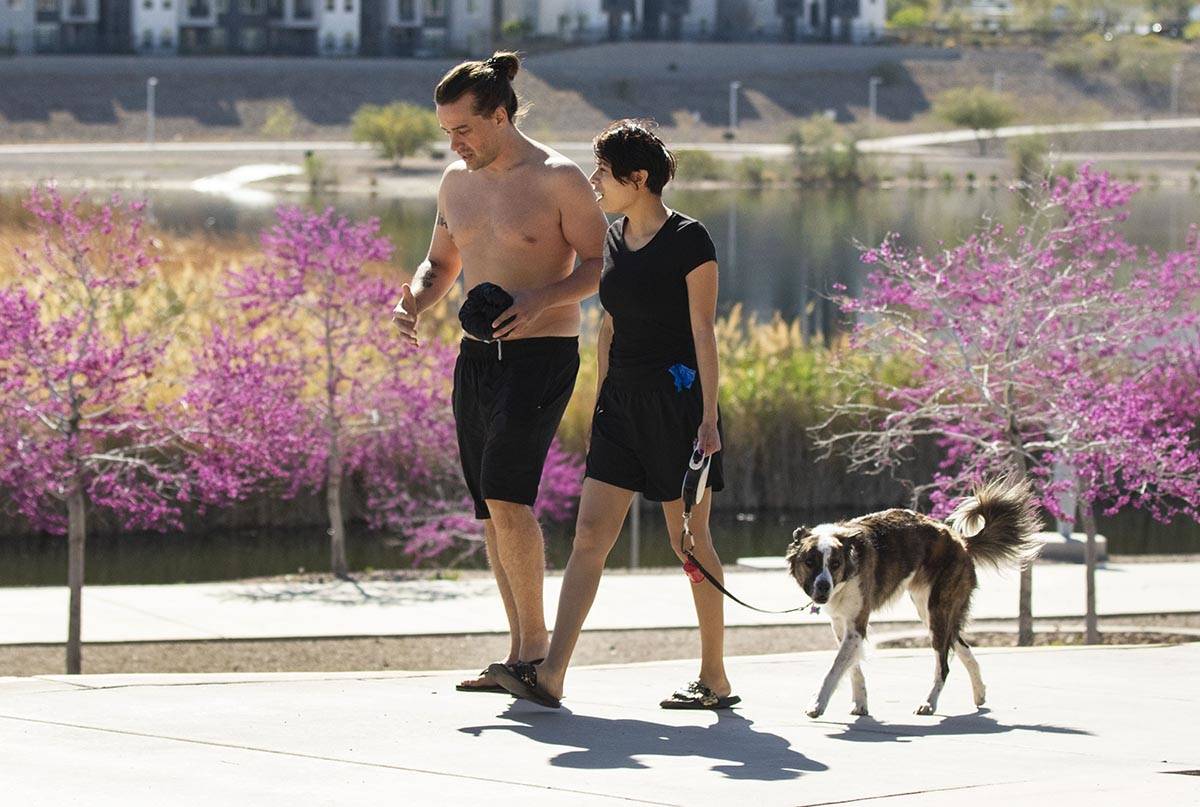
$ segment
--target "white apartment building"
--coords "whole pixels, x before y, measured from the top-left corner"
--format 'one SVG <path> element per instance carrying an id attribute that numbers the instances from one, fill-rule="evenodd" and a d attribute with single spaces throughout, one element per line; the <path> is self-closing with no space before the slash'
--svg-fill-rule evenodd
<path id="1" fill-rule="evenodd" d="M 617 38 L 679 39 L 688 40 L 820 39 L 829 38 L 838 41 L 869 42 L 883 37 L 886 21 L 886 0 L 515 0 L 506 5 L 506 18 L 530 20 L 537 35 L 555 37 L 570 41 L 595 41 L 608 38 L 615 21 Z M 844 20 L 849 20 L 849 31 L 844 28 Z"/>
<path id="2" fill-rule="evenodd" d="M 18 54 L 32 53 L 34 49 L 34 32 L 36 24 L 36 0 L 0 0 L 0 51 Z"/>
<path id="3" fill-rule="evenodd" d="M 131 23 L 132 47 L 136 52 L 146 54 L 168 54 L 175 53 L 178 47 L 181 11 L 181 6 L 188 0 L 132 0 Z"/>

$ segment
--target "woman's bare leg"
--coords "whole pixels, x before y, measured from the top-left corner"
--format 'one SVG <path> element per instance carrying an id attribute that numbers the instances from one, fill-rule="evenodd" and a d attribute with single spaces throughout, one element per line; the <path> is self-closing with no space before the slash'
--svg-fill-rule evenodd
<path id="1" fill-rule="evenodd" d="M 691 586 L 701 637 L 701 664 L 699 680 L 721 697 L 729 696 L 731 690 L 724 664 L 724 596 L 706 580 Z M 714 549 L 709 528 L 709 518 L 712 495 L 710 491 L 692 511 L 690 527 L 695 543 L 692 551 L 696 558 L 712 576 L 723 584 L 724 580 L 720 559 Z M 684 559 L 682 552 L 683 502 L 679 499 L 662 505 L 672 546 L 682 563 Z"/>
<path id="2" fill-rule="evenodd" d="M 593 603 L 606 560 L 619 535 L 633 497 L 633 492 L 587 477 L 583 485 L 572 551 L 565 570 L 550 646 L 545 662 L 537 667 L 538 685 L 555 698 L 561 698 L 567 667 L 587 615 Z"/>

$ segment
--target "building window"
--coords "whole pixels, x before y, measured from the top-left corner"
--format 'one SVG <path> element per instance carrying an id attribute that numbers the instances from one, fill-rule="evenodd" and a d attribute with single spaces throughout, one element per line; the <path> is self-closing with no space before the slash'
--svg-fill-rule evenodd
<path id="1" fill-rule="evenodd" d="M 153 46 L 153 33 L 151 29 L 147 28 L 142 32 L 142 41 L 141 46 L 145 49 L 151 49 Z"/>
<path id="2" fill-rule="evenodd" d="M 326 0 L 325 7 L 326 12 L 334 12 L 336 5 L 336 0 Z"/>
<path id="3" fill-rule="evenodd" d="M 309 20 L 313 18 L 315 14 L 315 9 L 313 0 L 295 0 L 294 11 L 294 18 L 301 20 Z"/>
<path id="4" fill-rule="evenodd" d="M 160 46 L 167 49 L 174 47 L 174 32 L 170 29 L 163 29 L 160 34 Z"/>
<path id="5" fill-rule="evenodd" d="M 416 4 L 415 0 L 398 0 L 398 17 L 401 22 L 415 22 L 416 18 Z"/>
<path id="6" fill-rule="evenodd" d="M 88 13 L 87 3 L 86 0 L 71 0 L 69 7 L 69 15 L 75 17 L 86 17 Z"/>
<path id="7" fill-rule="evenodd" d="M 265 0 L 240 0 L 239 4 L 239 8 L 242 14 L 247 15 L 260 15 L 265 13 Z"/>
<path id="8" fill-rule="evenodd" d="M 153 0 L 143 0 L 143 8 L 150 11 L 153 7 Z"/>
<path id="9" fill-rule="evenodd" d="M 173 0 L 163 0 L 163 4 L 162 6 L 164 10 L 169 10 L 173 8 Z"/>
<path id="10" fill-rule="evenodd" d="M 343 47 L 345 51 L 350 52 L 354 50 L 355 46 L 355 38 L 353 33 L 346 32 L 343 39 Z"/>
<path id="11" fill-rule="evenodd" d="M 431 17 L 441 17 L 443 14 L 443 7 L 442 0 L 425 0 L 425 15 Z"/>
<path id="12" fill-rule="evenodd" d="M 327 32 L 323 41 L 323 47 L 325 51 L 330 52 L 336 50 L 336 36 L 331 32 Z"/>
<path id="13" fill-rule="evenodd" d="M 186 7 L 188 17 L 195 19 L 201 19 L 208 18 L 213 8 L 207 0 L 189 0 Z M 218 8 L 221 1 L 218 0 Z"/>
<path id="14" fill-rule="evenodd" d="M 37 12 L 40 14 L 57 14 L 59 11 L 59 2 L 56 0 L 37 0 Z"/>
<path id="15" fill-rule="evenodd" d="M 344 5 L 344 11 L 351 14 L 354 10 L 354 0 L 345 0 Z"/>
<path id="16" fill-rule="evenodd" d="M 252 27 L 242 29 L 240 36 L 241 50 L 246 53 L 258 53 L 262 51 L 265 39 L 264 32 L 261 28 Z"/>
<path id="17" fill-rule="evenodd" d="M 476 0 L 467 0 L 467 13 L 471 15 L 475 14 L 477 9 L 477 5 Z"/>

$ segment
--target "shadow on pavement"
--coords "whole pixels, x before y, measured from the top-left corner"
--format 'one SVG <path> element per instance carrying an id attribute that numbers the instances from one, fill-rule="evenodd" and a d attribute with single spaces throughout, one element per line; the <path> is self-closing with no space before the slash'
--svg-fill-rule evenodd
<path id="1" fill-rule="evenodd" d="M 612 719 L 574 714 L 568 710 L 549 712 L 516 702 L 500 716 L 514 724 L 466 727 L 459 730 L 477 737 L 486 731 L 509 731 L 549 745 L 574 747 L 580 750 L 565 751 L 549 759 L 552 766 L 581 769 L 641 769 L 649 767 L 637 758 L 644 756 L 706 757 L 719 762 L 711 768 L 731 779 L 769 781 L 794 779 L 808 772 L 826 771 L 829 767 L 790 748 L 789 741 L 778 735 L 752 730 L 753 722 L 733 712 L 720 713 L 718 719 L 708 726 L 678 726 L 636 719 Z"/>
<path id="2" fill-rule="evenodd" d="M 335 605 L 354 606 L 367 605 L 392 606 L 455 600 L 493 594 L 490 584 L 468 585 L 445 581 L 414 581 L 401 584 L 372 582 L 362 583 L 353 579 L 327 583 L 283 584 L 264 584 L 218 595 L 224 601 L 275 602 L 308 602 Z"/>
<path id="3" fill-rule="evenodd" d="M 1092 732 L 1068 727 L 1040 724 L 1004 724 L 989 716 L 989 710 L 985 708 L 973 714 L 949 716 L 928 725 L 883 723 L 870 716 L 863 716 L 846 725 L 844 733 L 826 735 L 833 739 L 861 742 L 905 742 L 915 738 L 935 736 L 965 736 L 998 734 L 1016 731 L 1028 731 L 1042 733 L 1093 736 Z"/>

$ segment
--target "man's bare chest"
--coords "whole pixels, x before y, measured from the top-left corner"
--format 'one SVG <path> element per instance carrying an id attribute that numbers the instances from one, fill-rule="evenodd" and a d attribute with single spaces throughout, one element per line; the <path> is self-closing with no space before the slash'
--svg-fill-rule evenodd
<path id="1" fill-rule="evenodd" d="M 517 184 L 509 184 L 503 188 L 461 189 L 447 196 L 443 214 L 452 237 L 460 250 L 482 245 L 527 249 L 560 245 L 563 240 L 558 209 L 553 198 L 537 189 L 522 188 Z"/>

